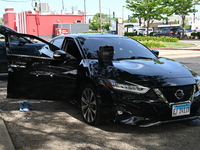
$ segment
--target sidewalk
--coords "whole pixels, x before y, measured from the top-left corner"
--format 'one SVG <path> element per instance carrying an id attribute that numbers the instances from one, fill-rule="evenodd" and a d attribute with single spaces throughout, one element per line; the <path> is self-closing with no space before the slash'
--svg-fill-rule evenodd
<path id="1" fill-rule="evenodd" d="M 160 57 L 175 58 L 193 57 L 197 57 L 200 56 L 200 40 L 180 40 L 180 42 L 193 44 L 195 45 L 191 47 L 175 48 L 157 48 L 155 49 L 159 51 L 159 55 Z"/>
<path id="2" fill-rule="evenodd" d="M 5 125 L 3 120 L 2 119 L 0 115 L 0 150 L 15 150 L 15 149 L 13 145 L 12 141 Z"/>
<path id="3" fill-rule="evenodd" d="M 162 57 L 173 58 L 177 58 L 192 57 L 196 57 L 200 56 L 200 48 L 199 50 L 195 49 L 197 50 L 191 49 L 186 49 L 182 48 L 184 49 L 177 49 L 179 50 L 171 49 L 167 50 L 157 49 L 159 52 L 159 56 Z"/>

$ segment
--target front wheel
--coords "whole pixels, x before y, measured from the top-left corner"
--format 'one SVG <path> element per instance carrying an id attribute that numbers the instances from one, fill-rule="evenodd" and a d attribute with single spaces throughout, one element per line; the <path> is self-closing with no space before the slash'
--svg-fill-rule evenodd
<path id="1" fill-rule="evenodd" d="M 85 122 L 91 125 L 95 125 L 95 126 L 100 124 L 101 120 L 101 101 L 98 99 L 97 98 L 96 90 L 94 88 L 91 84 L 87 84 L 83 86 L 80 93 L 80 105 L 82 116 Z"/>

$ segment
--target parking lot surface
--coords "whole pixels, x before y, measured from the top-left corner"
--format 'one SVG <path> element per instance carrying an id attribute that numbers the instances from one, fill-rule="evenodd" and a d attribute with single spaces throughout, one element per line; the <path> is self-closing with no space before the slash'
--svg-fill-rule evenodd
<path id="1" fill-rule="evenodd" d="M 178 122 L 145 128 L 114 123 L 106 123 L 97 127 L 90 126 L 84 123 L 79 110 L 77 107 L 65 101 L 38 100 L 32 99 L 33 100 L 23 99 L 22 100 L 16 99 L 10 99 L 6 98 L 6 92 L 7 80 L 0 80 L 0 116 L 3 120 L 10 136 L 13 145 L 16 150 L 31 150 L 35 149 L 40 150 L 89 150 L 97 149 L 110 150 L 110 149 L 119 150 L 123 149 L 130 150 L 172 150 L 199 150 L 200 144 L 199 140 L 200 136 L 200 120 Z M 33 104 L 33 110 L 26 112 L 21 112 L 19 109 L 19 104 L 26 101 Z M 10 148 L 5 146 L 4 143 L 0 143 L 2 150 L 10 150 Z M 3 134 L 0 138 L 4 138 Z"/>
<path id="2" fill-rule="evenodd" d="M 1 100 L 0 102 L 1 116 L 3 118 L 8 130 L 14 146 L 16 150 L 31 150 L 35 149 L 40 150 L 55 150 L 78 149 L 76 150 L 87 149 L 108 149 L 146 150 L 157 150 L 155 149 L 169 150 L 173 149 L 178 150 L 182 149 L 187 150 L 198 150 L 200 146 L 199 140 L 200 134 L 200 121 L 198 120 L 185 122 L 181 122 L 159 125 L 161 126 L 155 126 L 148 128 L 141 128 L 134 126 L 125 125 L 113 123 L 110 123 L 97 127 L 90 126 L 84 123 L 81 117 L 81 114 L 77 108 L 70 104 L 64 101 L 34 100 L 6 99 L 6 89 L 5 91 L 6 81 L 1 81 L 1 92 L 0 96 Z M 19 112 L 19 102 L 27 101 L 33 104 L 34 108 L 33 110 L 26 112 Z"/>

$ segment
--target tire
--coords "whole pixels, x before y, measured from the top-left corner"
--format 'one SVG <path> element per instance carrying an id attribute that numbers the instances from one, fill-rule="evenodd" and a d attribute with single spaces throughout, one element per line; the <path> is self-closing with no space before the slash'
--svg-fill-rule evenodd
<path id="1" fill-rule="evenodd" d="M 96 91 L 92 85 L 90 84 L 86 84 L 81 88 L 80 97 L 80 105 L 82 116 L 84 120 L 87 124 L 95 126 L 100 125 L 101 121 L 101 102 L 97 97 Z"/>
<path id="2" fill-rule="evenodd" d="M 188 39 L 188 36 L 186 35 L 185 34 L 184 39 Z"/>

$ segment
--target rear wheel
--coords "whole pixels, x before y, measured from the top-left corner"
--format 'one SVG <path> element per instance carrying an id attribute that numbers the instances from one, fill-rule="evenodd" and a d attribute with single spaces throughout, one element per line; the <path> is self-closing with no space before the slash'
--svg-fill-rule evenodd
<path id="1" fill-rule="evenodd" d="M 83 86 L 80 93 L 80 104 L 81 108 L 82 116 L 85 122 L 91 125 L 99 125 L 101 120 L 101 103 L 99 99 L 97 99 L 97 96 L 96 91 L 92 85 L 91 84 L 87 84 Z"/>
<path id="2" fill-rule="evenodd" d="M 188 36 L 186 35 L 184 35 L 184 39 L 188 39 Z"/>

